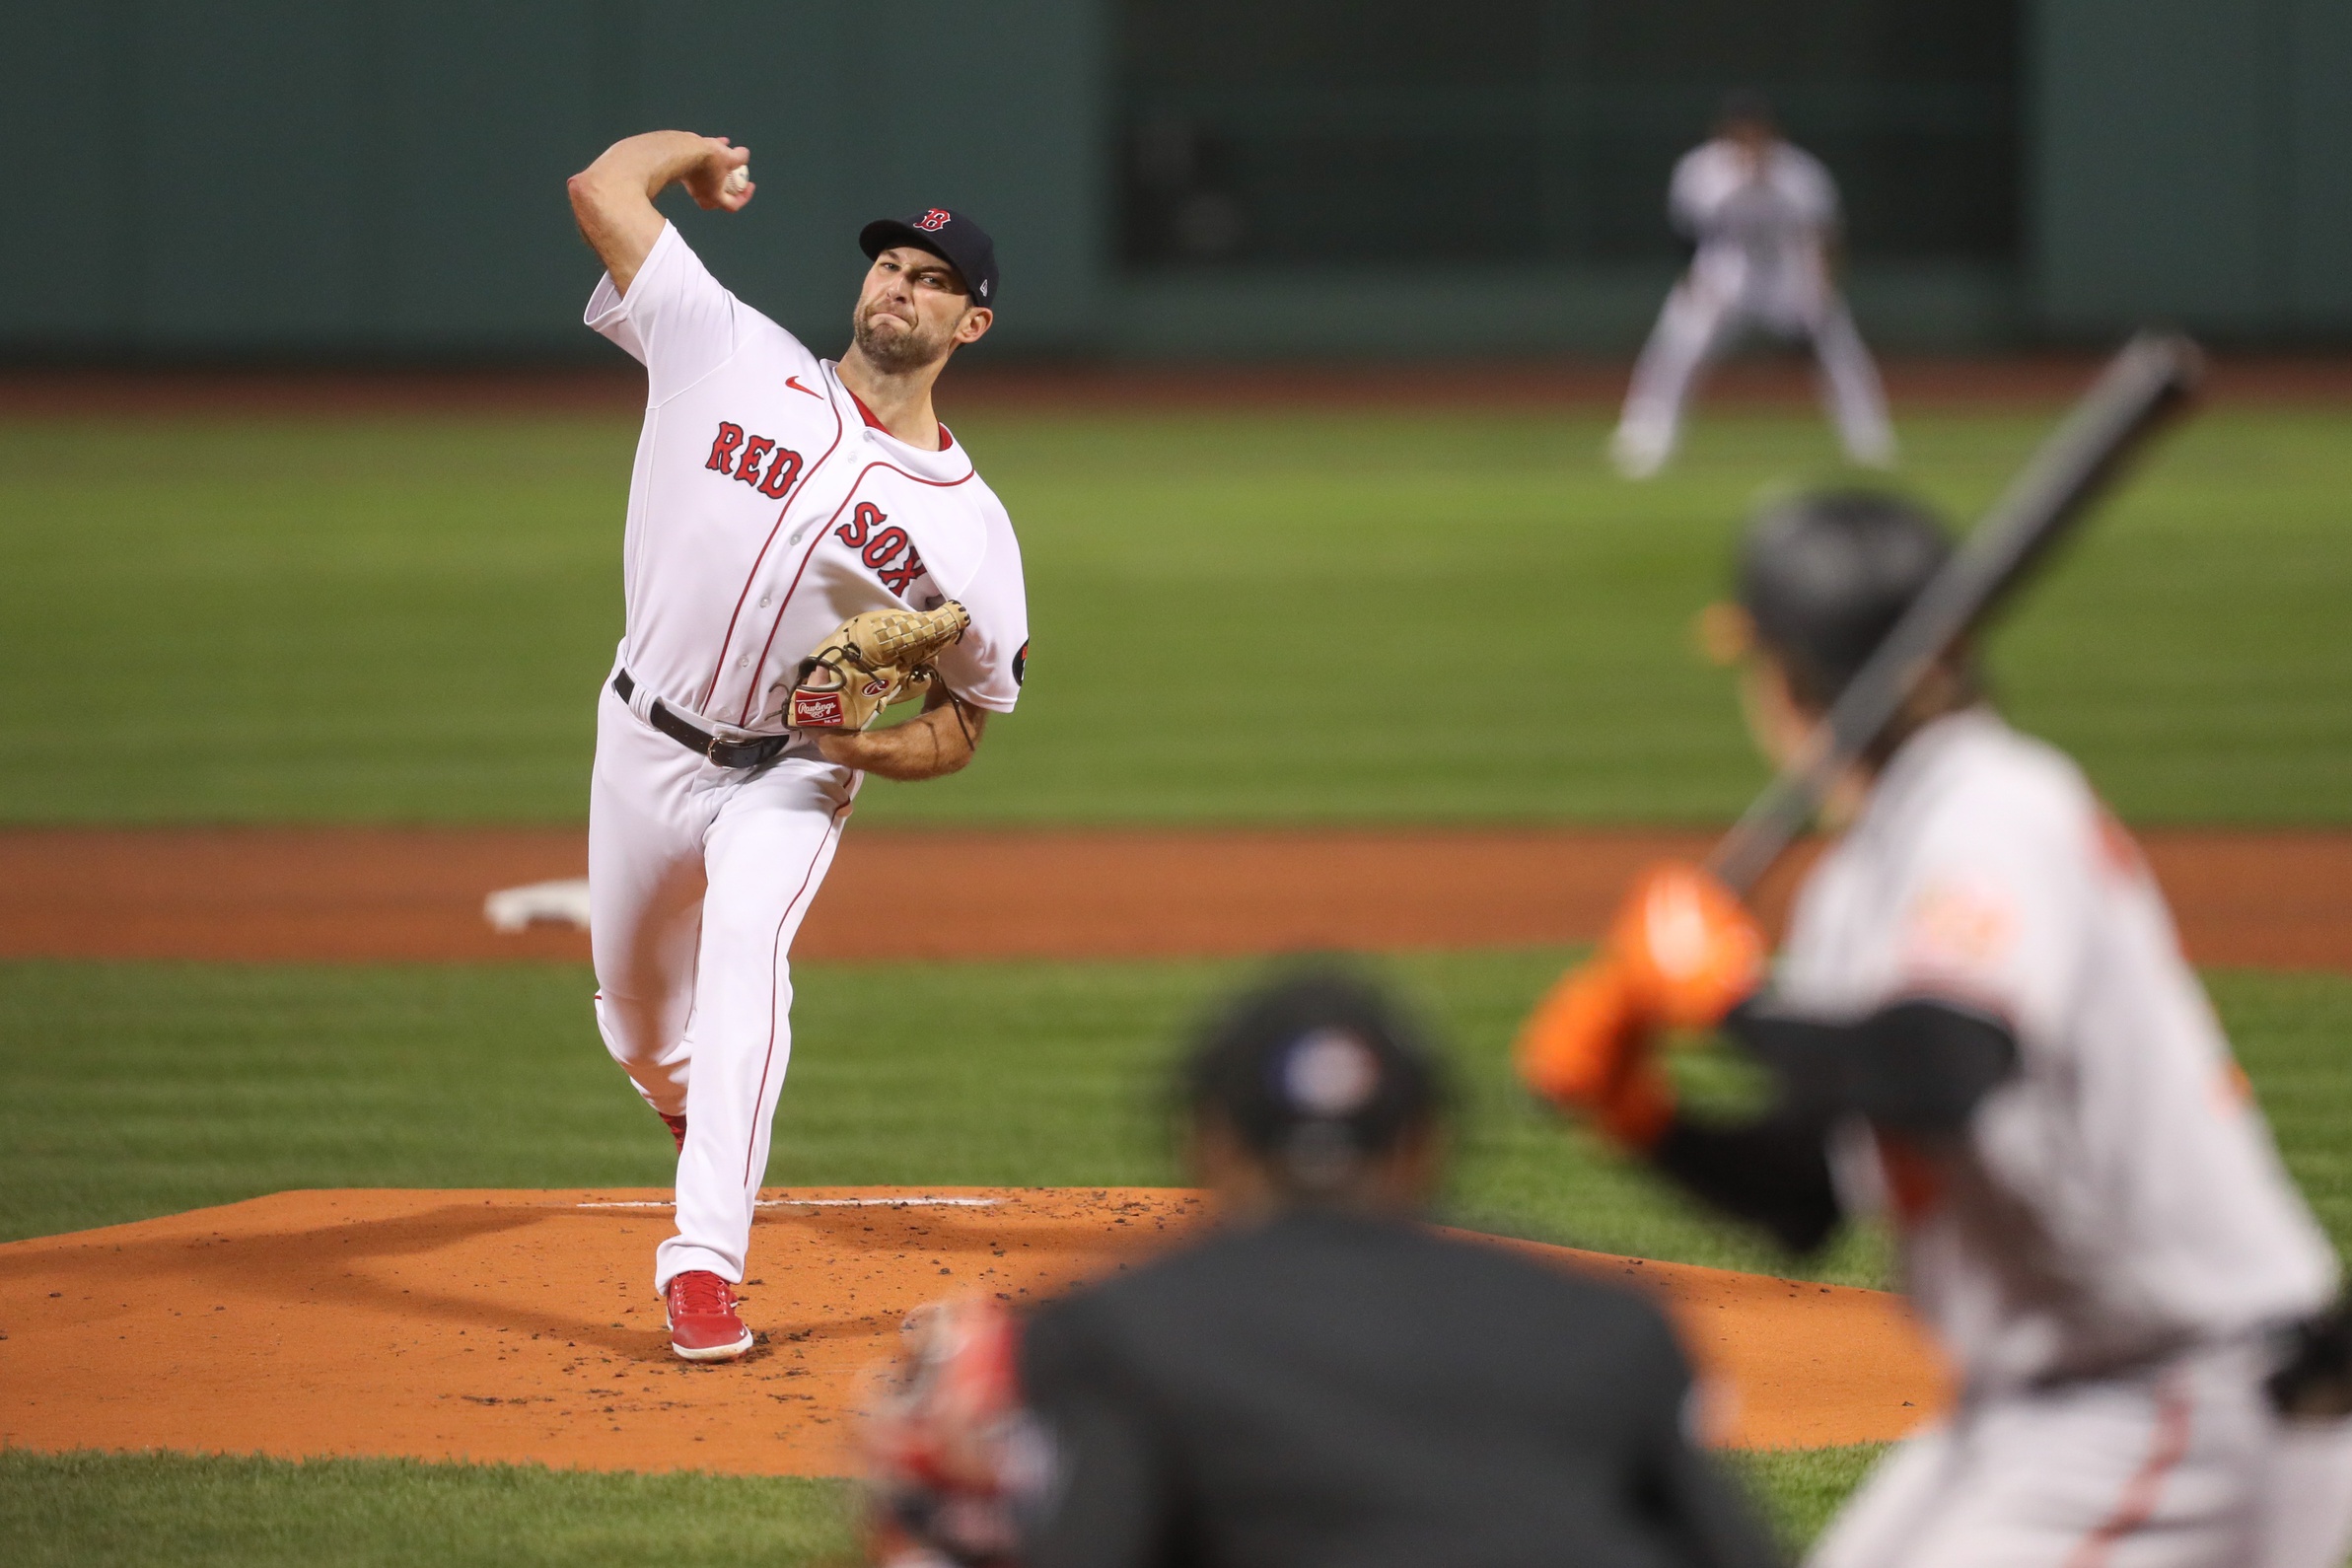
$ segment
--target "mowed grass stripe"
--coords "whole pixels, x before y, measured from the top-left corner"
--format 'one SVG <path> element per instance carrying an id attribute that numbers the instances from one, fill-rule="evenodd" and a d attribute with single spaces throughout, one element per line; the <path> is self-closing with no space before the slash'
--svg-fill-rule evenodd
<path id="1" fill-rule="evenodd" d="M 857 1563 L 852 1489 L 843 1482 L 809 1479 L 565 1472 L 531 1466 L 438 1464 L 396 1460 L 285 1461 L 181 1455 L 36 1454 L 0 1450 L 0 1558 L 16 1568 L 641 1568 L 645 1565 Z"/>
<path id="2" fill-rule="evenodd" d="M 672 1175 L 670 1140 L 602 1050 L 589 1013 L 590 975 L 571 965 L 355 968 L 20 962 L 0 965 L 0 1063 L 13 1092 L 0 1103 L 0 1237 L 52 1234 L 297 1187 L 658 1185 Z M 1195 962 L 804 965 L 796 969 L 796 1037 L 768 1176 L 773 1183 L 1162 1184 L 1178 1180 L 1164 1098 L 1172 1057 L 1192 1022 L 1255 965 Z M 1884 1283 L 1884 1254 L 1867 1236 L 1799 1263 L 1703 1215 L 1531 1105 L 1510 1080 L 1506 1053 L 1517 1020 L 1571 955 L 1543 950 L 1403 958 L 1386 965 L 1452 1044 L 1464 1086 L 1460 1158 L 1448 1209 L 1466 1224 L 1603 1250 L 1864 1284 Z M 2296 1174 L 2340 1246 L 2352 1239 L 2352 1074 L 2341 1043 L 2352 1031 L 2352 977 L 2221 971 L 2209 979 Z M 1686 1061 L 1696 1093 L 1736 1098 L 1743 1075 L 1721 1056 Z"/>
<path id="3" fill-rule="evenodd" d="M 0 1237 L 49 1234 L 297 1186 L 662 1184 L 671 1167 L 667 1138 L 603 1055 L 587 1012 L 588 973 L 572 966 L 320 968 L 98 963 L 0 963 L 0 1065 L 15 1091 L 0 1104 Z M 1250 966 L 1199 963 L 803 966 L 797 971 L 799 1038 L 770 1176 L 777 1182 L 1105 1183 L 1176 1180 L 1164 1107 L 1166 1069 L 1186 1025 Z M 0 1453 L 0 1559 L 31 1564 L 276 1565 L 536 1564 L 840 1563 L 851 1560 L 850 1492 L 837 1484 L 690 1476 L 618 1477 L 463 1465 Z M 1528 1106 L 1507 1080 L 1506 1042 L 1526 1005 L 1571 954 L 1542 951 L 1412 958 L 1388 966 L 1454 1045 L 1465 1087 L 1454 1216 L 1491 1229 L 1644 1255 L 1883 1284 L 1884 1253 L 1866 1237 L 1796 1266 L 1688 1208 Z M 2341 1247 L 2352 1238 L 2352 1177 L 2344 1143 L 2352 1087 L 2339 1044 L 2352 1025 L 2352 977 L 2221 972 L 2208 977 L 2295 1169 Z M 1760 1506 L 1793 1548 L 1810 1539 L 1877 1455 L 1876 1449 L 1735 1456 Z M 1737 1099 L 1739 1075 L 1717 1062 L 1693 1090 Z"/>
<path id="4" fill-rule="evenodd" d="M 625 1568 L 758 1564 L 781 1568 L 828 1568 L 857 1562 L 856 1489 L 847 1482 L 784 1477 L 594 1474 L 530 1467 L 337 1460 L 299 1463 L 268 1459 L 171 1455 L 32 1454 L 0 1451 L 0 1557 L 19 1568 L 96 1568 L 116 1563 L 168 1568 Z M 1792 1551 L 1809 1541 L 1882 1450 L 1865 1447 L 1733 1456 L 1729 1461 Z"/>
<path id="5" fill-rule="evenodd" d="M 1722 589 L 1736 520 L 1757 496 L 1835 473 L 1820 422 L 1806 414 L 1709 414 L 1674 475 L 1644 487 L 1620 483 L 1601 464 L 1602 420 L 1543 412 L 1286 414 L 960 418 L 958 428 L 1019 520 L 1032 591 L 1035 678 L 977 768 L 943 784 L 869 791 L 868 819 L 957 822 L 1723 820 L 1758 782 L 1724 680 L 1691 654 L 1689 616 Z M 623 421 L 113 421 L 0 424 L 0 606 L 12 674 L 0 696 L 0 821 L 386 820 L 568 821 L 584 815 L 594 694 L 620 627 L 620 523 L 634 430 Z M 2136 820 L 2322 822 L 2352 820 L 2352 671 L 2333 628 L 2352 590 L 2352 412 L 2228 409 L 2188 427 L 2025 603 L 1996 649 L 1998 682 L 2025 723 L 2077 749 L 2118 809 Z M 1908 480 L 1962 516 L 1985 505 L 2045 428 L 2040 413 L 1920 416 L 1904 421 Z"/>

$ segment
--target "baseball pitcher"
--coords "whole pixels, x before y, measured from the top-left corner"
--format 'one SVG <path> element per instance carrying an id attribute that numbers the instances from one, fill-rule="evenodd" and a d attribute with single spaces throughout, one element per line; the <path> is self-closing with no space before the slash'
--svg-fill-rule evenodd
<path id="1" fill-rule="evenodd" d="M 1596 962 L 1565 978 L 1532 1016 L 1520 1045 L 1524 1078 L 1698 1195 L 1804 1250 L 1853 1212 L 1891 1219 L 1903 1287 L 1958 1368 L 1958 1408 L 1886 1461 L 1815 1550 L 1824 1568 L 2186 1568 L 2193 1564 L 2333 1568 L 2352 1534 L 2352 1404 L 2335 1256 L 2288 1177 L 2142 857 L 2067 757 L 2010 728 L 1984 697 L 1965 649 L 1943 660 L 1828 802 L 1845 830 L 1808 878 L 1768 984 L 1762 936 L 1724 888 L 1694 868 L 1661 867 L 1637 887 Z M 1738 603 L 1709 612 L 1714 641 L 1741 660 L 1744 702 L 1760 748 L 1784 765 L 1950 553 L 1942 529 L 1915 507 L 1881 495 L 1811 495 L 1766 511 L 1748 527 L 1738 567 Z M 1667 1029 L 1721 1029 L 1770 1070 L 1778 1098 L 1760 1119 L 1725 1125 L 1682 1112 L 1651 1046 Z"/>
<path id="2" fill-rule="evenodd" d="M 677 181 L 704 208 L 735 213 L 753 197 L 747 151 L 720 139 L 664 130 L 619 141 L 569 183 L 579 228 L 606 266 L 585 321 L 646 366 L 649 398 L 633 469 L 624 538 L 625 630 L 601 699 L 591 800 L 590 874 L 597 1017 L 606 1047 L 677 1140 L 677 1234 L 659 1245 L 654 1272 L 678 1356 L 728 1361 L 753 1346 L 736 1303 L 790 1043 L 789 947 L 827 870 L 864 776 L 922 781 L 968 763 L 993 714 L 1013 710 L 1025 672 L 1028 630 L 1022 558 L 1007 513 L 933 410 L 932 388 L 952 353 L 989 330 L 998 283 L 992 241 L 969 217 L 944 208 L 866 225 L 859 242 L 871 262 L 852 314 L 853 342 L 836 365 L 719 285 L 652 200 Z M 872 729 L 889 704 L 920 697 L 919 716 Z"/>

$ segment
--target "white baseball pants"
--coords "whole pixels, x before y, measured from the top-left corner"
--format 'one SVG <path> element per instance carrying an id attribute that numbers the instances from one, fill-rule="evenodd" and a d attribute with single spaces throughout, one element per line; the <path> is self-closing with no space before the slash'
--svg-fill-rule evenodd
<path id="1" fill-rule="evenodd" d="M 1803 309 L 1767 310 L 1685 277 L 1672 291 L 1637 362 L 1618 428 L 1619 452 L 1639 456 L 1652 468 L 1672 455 L 1679 440 L 1685 406 L 1701 369 L 1732 348 L 1743 333 L 1752 328 L 1809 337 L 1821 372 L 1823 400 L 1849 457 L 1857 463 L 1881 466 L 1892 463 L 1895 445 L 1879 375 L 1847 308 L 1834 292 Z"/>
<path id="2" fill-rule="evenodd" d="M 2142 1376 L 2081 1384 L 1984 1401 L 1901 1445 L 1880 1464 L 1817 1544 L 1807 1568 L 2337 1568 L 2352 1537 L 2352 1423 L 2293 1428 L 2276 1417 L 2260 1385 L 2264 1362 L 2251 1346 L 2195 1351 Z"/>
<path id="3" fill-rule="evenodd" d="M 655 1111 L 687 1117 L 687 1134 L 676 1177 L 676 1233 L 656 1250 L 655 1290 L 682 1271 L 706 1269 L 739 1284 L 744 1278 L 754 1200 L 763 1179 L 774 1110 L 791 1052 L 789 947 L 827 871 L 863 774 L 810 756 L 790 754 L 756 770 L 719 768 L 634 716 L 607 684 L 602 695 L 591 796 L 589 873 L 597 1020 L 607 1049 Z"/>

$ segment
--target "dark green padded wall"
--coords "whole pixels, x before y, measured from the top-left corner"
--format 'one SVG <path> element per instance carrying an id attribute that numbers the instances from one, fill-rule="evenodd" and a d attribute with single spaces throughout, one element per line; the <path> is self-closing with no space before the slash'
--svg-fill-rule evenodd
<path id="1" fill-rule="evenodd" d="M 2290 220 L 2296 239 L 2287 286 L 2299 320 L 2342 334 L 2352 331 L 2352 0 L 2301 0 L 2296 7 L 2289 66 L 2293 123 Z"/>
<path id="2" fill-rule="evenodd" d="M 562 180 L 628 129 L 683 124 L 751 144 L 761 194 L 742 218 L 683 218 L 689 237 L 737 290 L 829 351 L 838 346 L 859 269 L 853 232 L 865 218 L 932 202 L 967 206 L 999 235 L 1005 276 L 1003 343 L 1052 348 L 1082 339 L 1098 315 L 1103 23 L 1096 0 L 1016 0 L 987 7 L 902 0 L 885 13 L 818 0 L 752 0 L 724 7 L 630 0 L 241 0 L 203 7 L 123 0 L 14 0 L 0 16 L 0 197 L 12 243 L 0 247 L 0 348 L 213 353 L 533 353 L 590 348 L 576 317 L 597 269 L 571 230 Z"/>
<path id="3" fill-rule="evenodd" d="M 882 10 L 843 0 L 747 0 L 725 7 L 633 0 L 226 0 L 206 7 L 153 0 L 12 0 L 0 13 L 0 353 L 393 355 L 600 352 L 574 323 L 595 269 L 571 233 L 561 180 L 617 134 L 658 123 L 724 131 L 754 146 L 762 196 L 742 219 L 680 219 L 724 278 L 826 351 L 837 350 L 858 259 L 849 239 L 863 217 L 936 200 L 970 207 L 1000 233 L 1007 278 L 997 350 L 1326 351 L 1348 347 L 1496 351 L 1465 336 L 1483 287 L 1439 267 L 1392 269 L 1338 287 L 1317 332 L 1293 344 L 1268 333 L 1300 314 L 1273 275 L 1158 282 L 1118 272 L 1112 254 L 1119 0 L 1008 0 L 986 7 L 907 0 Z M 2254 341 L 2352 337 L 2352 0 L 2031 0 L 2022 316 L 1980 309 L 1936 316 L 1934 296 L 1858 271 L 1857 290 L 1874 330 L 1951 345 L 2027 326 L 2091 337 L 2154 317 Z M 1524 346 L 1621 346 L 1647 318 L 1661 277 L 1590 266 L 1555 278 L 1556 307 Z M 1372 342 L 1366 332 L 1398 313 L 1348 306 L 1354 285 L 1388 290 L 1425 331 Z"/>
<path id="4" fill-rule="evenodd" d="M 2063 332 L 2095 332 L 2161 318 L 2218 334 L 2272 340 L 2352 331 L 2352 5 L 2345 0 L 2039 0 L 2033 23 L 2034 165 L 2031 249 L 2034 298 L 2043 321 Z"/>

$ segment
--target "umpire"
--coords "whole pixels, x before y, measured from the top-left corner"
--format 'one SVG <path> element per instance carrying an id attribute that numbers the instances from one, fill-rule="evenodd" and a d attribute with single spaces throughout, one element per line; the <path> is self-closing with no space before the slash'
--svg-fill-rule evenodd
<path id="1" fill-rule="evenodd" d="M 1520 1565 L 1753 1564 L 1771 1557 L 1741 1503 L 1685 1431 L 1692 1378 L 1665 1319 L 1638 1296 L 1432 1229 L 1422 1218 L 1442 1169 L 1440 1066 L 1409 1025 L 1373 987 L 1339 970 L 1294 972 L 1242 997 L 1211 1028 L 1183 1077 L 1192 1170 L 1215 1198 L 1221 1221 L 1204 1241 L 1045 1307 L 1022 1331 L 1018 1384 L 1045 1459 L 1021 1530 L 1026 1568 L 1121 1568 L 1186 1564 L 1513 1567 Z"/>

